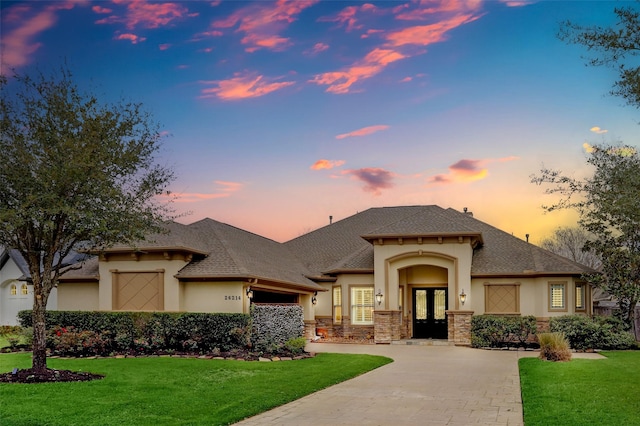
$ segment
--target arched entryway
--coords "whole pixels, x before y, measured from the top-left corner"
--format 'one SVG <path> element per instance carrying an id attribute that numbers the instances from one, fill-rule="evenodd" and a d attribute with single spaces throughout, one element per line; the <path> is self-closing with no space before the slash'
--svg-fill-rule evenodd
<path id="1" fill-rule="evenodd" d="M 448 293 L 449 271 L 447 267 L 430 264 L 420 264 L 406 267 L 399 270 L 399 286 L 407 296 L 406 304 L 407 308 L 405 315 L 408 321 L 408 337 L 422 339 L 426 338 L 441 339 L 447 339 L 447 325 Z"/>

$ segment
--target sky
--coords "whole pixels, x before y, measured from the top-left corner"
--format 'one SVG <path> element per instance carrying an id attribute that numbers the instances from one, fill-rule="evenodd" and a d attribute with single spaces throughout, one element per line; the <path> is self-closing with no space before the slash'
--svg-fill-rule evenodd
<path id="1" fill-rule="evenodd" d="M 530 180 L 543 167 L 558 169 L 577 178 L 587 176 L 585 144 L 621 142 L 638 146 L 640 113 L 608 93 L 617 76 L 613 68 L 585 66 L 587 50 L 557 39 L 561 21 L 570 20 L 583 25 L 614 25 L 613 7 L 638 3 L 586 1 L 450 0 L 365 2 L 337 1 L 82 1 L 1 1 L 1 72 L 6 75 L 53 69 L 66 62 L 80 87 L 97 93 L 105 103 L 123 99 L 141 102 L 160 124 L 164 136 L 159 162 L 173 168 L 177 177 L 170 188 L 178 197 L 174 206 L 184 224 L 209 217 L 281 242 L 315 229 L 372 207 L 433 204 L 472 212 L 476 218 L 536 244 L 560 226 L 576 225 L 577 215 L 569 211 L 546 213 L 541 206 L 555 201 Z"/>

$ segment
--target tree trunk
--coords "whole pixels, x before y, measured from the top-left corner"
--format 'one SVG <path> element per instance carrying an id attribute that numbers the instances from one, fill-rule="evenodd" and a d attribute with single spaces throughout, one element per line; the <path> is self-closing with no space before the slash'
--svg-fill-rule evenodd
<path id="1" fill-rule="evenodd" d="M 33 336 L 32 369 L 35 371 L 43 371 L 47 369 L 46 342 L 46 325 L 45 323 L 46 303 L 41 295 L 37 294 L 34 297 L 34 302 L 32 314 Z"/>

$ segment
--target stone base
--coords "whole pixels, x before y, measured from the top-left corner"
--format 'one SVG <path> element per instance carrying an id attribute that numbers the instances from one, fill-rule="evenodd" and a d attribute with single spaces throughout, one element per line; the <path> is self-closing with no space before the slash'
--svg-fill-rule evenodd
<path id="1" fill-rule="evenodd" d="M 401 312 L 397 310 L 374 310 L 374 342 L 377 344 L 390 344 L 392 341 L 401 339 Z"/>
<path id="2" fill-rule="evenodd" d="M 304 338 L 308 340 L 311 340 L 315 337 L 316 333 L 316 321 L 314 320 L 304 320 Z"/>
<path id="3" fill-rule="evenodd" d="M 471 346 L 471 318 L 474 312 L 475 311 L 446 311 L 448 323 L 448 340 L 458 346 Z"/>

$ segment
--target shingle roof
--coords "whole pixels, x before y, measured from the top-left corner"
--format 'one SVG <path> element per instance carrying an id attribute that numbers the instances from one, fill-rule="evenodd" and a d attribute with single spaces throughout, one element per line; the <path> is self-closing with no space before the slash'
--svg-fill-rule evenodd
<path id="1" fill-rule="evenodd" d="M 481 243 L 474 251 L 472 266 L 472 276 L 550 274 L 580 274 L 586 272 L 593 272 L 589 268 L 530 244 L 464 213 L 431 205 L 432 206 L 412 206 L 373 208 L 329 225 L 285 243 L 288 248 L 316 275 L 341 270 L 373 270 L 373 246 L 363 238 L 383 236 L 411 236 L 444 234 L 455 235 L 479 235 Z"/>
<path id="2" fill-rule="evenodd" d="M 206 237 L 206 244 L 207 256 L 199 260 L 194 260 L 180 271 L 177 276 L 184 279 L 203 277 L 211 278 L 248 277 L 264 279 L 286 284 L 293 284 L 299 287 L 304 287 L 314 291 L 323 290 L 319 285 L 307 278 L 308 272 L 284 245 L 269 239 L 211 219 L 205 219 L 189 225 L 190 230 Z"/>
<path id="3" fill-rule="evenodd" d="M 138 250 L 144 250 L 179 249 L 191 252 L 203 254 L 207 252 L 208 245 L 206 236 L 199 233 L 189 225 L 186 225 L 175 222 L 168 222 L 163 225 L 165 232 L 153 234 L 143 240 L 135 242 L 131 244 L 117 244 L 103 251 L 108 252 L 115 252 L 125 250 L 129 251 L 132 247 Z"/>

